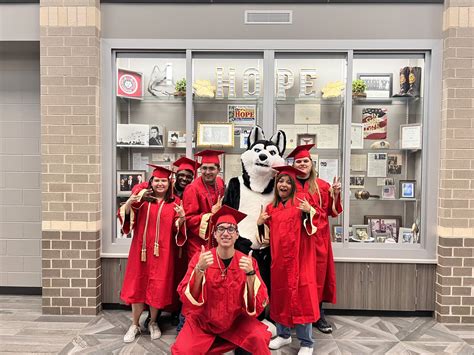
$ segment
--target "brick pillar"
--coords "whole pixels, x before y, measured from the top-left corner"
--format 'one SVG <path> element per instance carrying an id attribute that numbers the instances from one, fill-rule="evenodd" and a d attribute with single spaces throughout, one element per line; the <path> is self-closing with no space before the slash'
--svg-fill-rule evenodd
<path id="1" fill-rule="evenodd" d="M 100 88 L 100 5 L 98 0 L 40 0 L 41 112 L 42 182 L 42 257 L 43 314 L 72 314 L 95 315 L 101 308 L 100 229 L 101 216 L 100 123 L 99 94 Z"/>
<path id="2" fill-rule="evenodd" d="M 474 0 L 445 0 L 443 26 L 444 43 L 443 72 L 443 82 L 441 160 L 438 213 L 438 259 L 436 289 L 436 317 L 439 321 L 447 323 L 474 323 L 474 212 L 474 80 Z"/>

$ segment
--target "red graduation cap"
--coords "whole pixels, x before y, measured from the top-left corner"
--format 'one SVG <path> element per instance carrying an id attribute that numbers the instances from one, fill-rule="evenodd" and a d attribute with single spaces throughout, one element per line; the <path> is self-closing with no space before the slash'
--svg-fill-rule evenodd
<path id="1" fill-rule="evenodd" d="M 181 158 L 174 162 L 173 165 L 177 167 L 177 172 L 184 170 L 188 170 L 194 173 L 195 175 L 196 170 L 200 165 L 199 163 L 193 160 L 186 157 L 181 157 Z"/>
<path id="2" fill-rule="evenodd" d="M 154 169 L 152 173 L 152 176 L 158 178 L 164 178 L 169 179 L 172 173 L 172 171 L 161 166 L 156 165 L 152 164 L 146 164 L 149 166 L 153 167 Z"/>
<path id="3" fill-rule="evenodd" d="M 287 157 L 288 158 L 301 159 L 306 157 L 311 159 L 311 155 L 309 151 L 316 145 L 314 144 L 308 144 L 306 145 L 300 145 L 295 148 L 292 152 L 291 151 Z"/>
<path id="4" fill-rule="evenodd" d="M 195 156 L 200 156 L 201 158 L 201 164 L 207 164 L 205 163 L 215 164 L 219 166 L 220 164 L 219 155 L 223 154 L 224 152 L 225 151 L 218 150 L 214 150 L 208 149 L 210 150 L 206 150 L 196 153 Z"/>
<path id="5" fill-rule="evenodd" d="M 211 218 L 211 223 L 215 226 L 216 226 L 222 223 L 227 223 L 236 225 L 246 217 L 247 215 L 241 212 L 226 205 L 223 205 Z"/>
<path id="6" fill-rule="evenodd" d="M 292 166 L 288 166 L 284 165 L 286 166 L 277 166 L 272 168 L 278 171 L 278 176 L 283 174 L 288 175 L 295 180 L 297 176 L 304 176 L 305 174 L 301 170 L 297 169 Z"/>

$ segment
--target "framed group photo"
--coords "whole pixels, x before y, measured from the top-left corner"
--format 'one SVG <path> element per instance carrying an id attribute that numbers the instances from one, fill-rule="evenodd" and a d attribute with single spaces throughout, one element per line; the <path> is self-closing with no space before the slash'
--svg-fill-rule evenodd
<path id="1" fill-rule="evenodd" d="M 385 238 L 383 242 L 388 243 L 396 243 L 398 240 L 398 232 L 401 225 L 402 220 L 401 216 L 370 215 L 365 215 L 364 218 L 364 223 L 368 225 L 370 230 L 371 235 L 375 238 L 379 235 Z"/>
<path id="2" fill-rule="evenodd" d="M 206 123 L 198 122 L 197 133 L 197 146 L 201 147 L 210 146 L 230 147 L 234 147 L 234 125 L 231 123 L 220 122 L 216 123 Z"/>
<path id="3" fill-rule="evenodd" d="M 117 196 L 121 196 L 126 197 L 131 195 L 131 191 L 135 185 L 139 184 L 146 181 L 145 171 L 137 170 L 136 171 L 132 170 L 133 171 L 117 171 Z"/>

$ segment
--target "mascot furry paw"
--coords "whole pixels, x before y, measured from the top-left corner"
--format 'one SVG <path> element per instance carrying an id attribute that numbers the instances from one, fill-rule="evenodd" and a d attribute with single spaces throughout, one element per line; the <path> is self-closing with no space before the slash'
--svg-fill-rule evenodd
<path id="1" fill-rule="evenodd" d="M 263 131 L 258 125 L 251 129 L 249 136 L 247 150 L 241 155 L 242 169 L 242 176 L 230 178 L 224 199 L 224 203 L 248 215 L 238 226 L 240 235 L 234 247 L 247 255 L 252 248 L 254 250 L 253 255 L 257 261 L 263 279 L 268 289 L 270 285 L 269 279 L 270 271 L 270 255 L 268 245 L 262 245 L 258 240 L 257 220 L 263 208 L 273 200 L 273 193 L 275 172 L 272 167 L 286 164 L 283 157 L 286 145 L 286 137 L 284 131 L 277 131 L 270 139 L 266 139 Z"/>

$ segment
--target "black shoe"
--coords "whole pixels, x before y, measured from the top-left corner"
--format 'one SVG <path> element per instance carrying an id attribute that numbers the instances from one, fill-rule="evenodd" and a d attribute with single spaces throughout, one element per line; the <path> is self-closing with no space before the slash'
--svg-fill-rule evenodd
<path id="1" fill-rule="evenodd" d="M 321 332 L 325 334 L 331 334 L 332 332 L 332 326 L 327 322 L 325 318 L 322 318 L 318 320 L 315 325 L 317 329 Z"/>
<path id="2" fill-rule="evenodd" d="M 179 313 L 174 312 L 174 313 L 171 314 L 171 325 L 176 327 L 179 323 Z"/>

